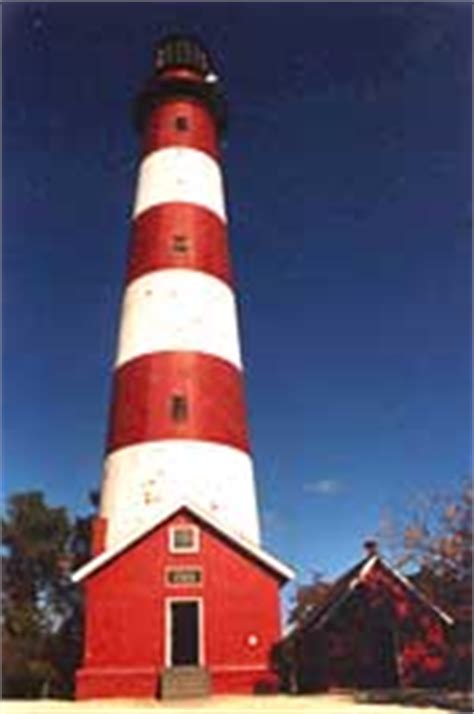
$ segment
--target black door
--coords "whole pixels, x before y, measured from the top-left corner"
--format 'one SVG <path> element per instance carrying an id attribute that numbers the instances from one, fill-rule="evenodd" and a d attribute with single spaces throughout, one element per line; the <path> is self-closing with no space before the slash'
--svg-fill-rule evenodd
<path id="1" fill-rule="evenodd" d="M 172 602 L 171 607 L 171 666 L 195 665 L 199 665 L 199 643 L 198 620 L 198 602 Z"/>

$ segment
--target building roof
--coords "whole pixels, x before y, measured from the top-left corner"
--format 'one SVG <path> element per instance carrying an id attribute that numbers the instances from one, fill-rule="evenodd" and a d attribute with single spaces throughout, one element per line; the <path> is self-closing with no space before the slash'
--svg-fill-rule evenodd
<path id="1" fill-rule="evenodd" d="M 345 601 L 349 599 L 357 587 L 362 584 L 372 569 L 377 565 L 381 567 L 406 588 L 418 601 L 431 610 L 446 624 L 453 625 L 454 619 L 430 600 L 403 575 L 386 561 L 379 554 L 371 554 L 345 573 L 336 581 L 322 604 L 314 607 L 309 611 L 300 625 L 295 624 L 287 633 L 287 637 L 295 634 L 298 630 L 315 629 L 321 629 Z"/>
<path id="2" fill-rule="evenodd" d="M 113 559 L 119 556 L 130 547 L 179 511 L 185 509 L 229 540 L 233 544 L 239 547 L 249 555 L 275 573 L 284 581 L 290 580 L 295 577 L 295 572 L 288 566 L 253 542 L 233 530 L 209 513 L 188 500 L 181 500 L 173 503 L 145 526 L 132 532 L 113 548 L 107 549 L 79 568 L 71 577 L 73 582 L 79 582 L 88 577 Z"/>

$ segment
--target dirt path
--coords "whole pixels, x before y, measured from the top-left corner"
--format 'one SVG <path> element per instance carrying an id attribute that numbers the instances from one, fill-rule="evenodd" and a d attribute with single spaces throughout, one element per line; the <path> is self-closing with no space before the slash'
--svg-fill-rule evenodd
<path id="1" fill-rule="evenodd" d="M 26 701 L 1 701 L 0 706 L 0 714 L 91 714 L 96 711 L 102 714 L 149 714 L 152 709 L 158 712 L 172 712 L 176 714 L 195 714 L 199 712 L 225 711 L 244 714 L 251 712 L 287 713 L 310 712 L 317 714 L 397 714 L 408 714 L 417 712 L 425 714 L 440 714 L 441 710 L 437 708 L 422 708 L 396 705 L 364 704 L 357 704 L 349 696 L 331 695 L 300 696 L 295 697 L 280 695 L 276 696 L 247 697 L 229 696 L 217 696 L 206 699 L 173 702 L 122 700 L 103 701 L 69 702 L 54 700 Z"/>

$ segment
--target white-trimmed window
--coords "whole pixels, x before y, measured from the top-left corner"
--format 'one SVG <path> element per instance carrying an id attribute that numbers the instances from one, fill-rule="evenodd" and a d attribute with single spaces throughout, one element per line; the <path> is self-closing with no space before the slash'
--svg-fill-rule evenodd
<path id="1" fill-rule="evenodd" d="M 191 525 L 176 525 L 169 528 L 169 550 L 173 553 L 195 553 L 199 551 L 199 530 L 197 526 Z"/>

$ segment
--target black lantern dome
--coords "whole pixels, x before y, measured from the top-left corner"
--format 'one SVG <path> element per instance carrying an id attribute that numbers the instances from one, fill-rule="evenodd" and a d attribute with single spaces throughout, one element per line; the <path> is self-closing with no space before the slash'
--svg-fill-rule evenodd
<path id="1" fill-rule="evenodd" d="M 209 54 L 200 42 L 194 37 L 182 35 L 169 35 L 162 39 L 158 44 L 155 51 L 154 73 L 147 82 L 144 89 L 137 98 L 134 107 L 134 122 L 139 132 L 143 130 L 150 112 L 160 103 L 176 97 L 192 98 L 205 103 L 214 115 L 218 127 L 221 131 L 226 125 L 226 107 L 221 83 L 215 71 Z M 189 69 L 195 76 L 173 76 L 172 69 Z"/>

